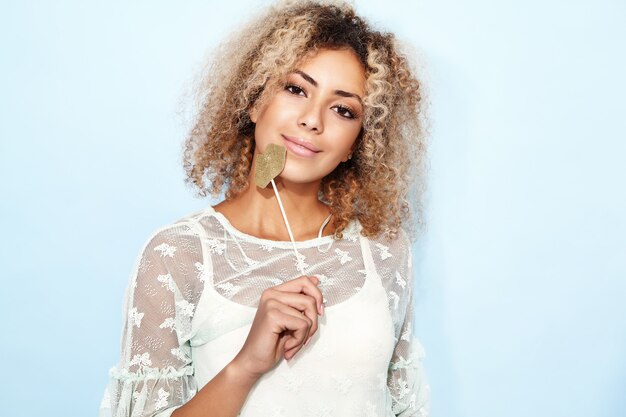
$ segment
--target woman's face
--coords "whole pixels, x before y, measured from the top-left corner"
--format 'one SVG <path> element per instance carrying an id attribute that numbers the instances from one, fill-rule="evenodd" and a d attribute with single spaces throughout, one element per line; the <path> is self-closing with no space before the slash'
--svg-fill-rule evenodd
<path id="1" fill-rule="evenodd" d="M 266 106 L 258 111 L 254 109 L 250 112 L 251 119 L 255 124 L 256 152 L 264 152 L 268 144 L 272 143 L 285 146 L 287 153 L 285 168 L 280 175 L 282 179 L 297 183 L 309 183 L 318 181 L 333 171 L 340 162 L 346 162 L 362 126 L 362 119 L 364 110 L 362 101 L 365 93 L 365 71 L 359 60 L 353 51 L 347 49 L 335 50 L 323 49 L 300 64 L 296 70 L 288 75 L 283 89 L 276 94 Z"/>

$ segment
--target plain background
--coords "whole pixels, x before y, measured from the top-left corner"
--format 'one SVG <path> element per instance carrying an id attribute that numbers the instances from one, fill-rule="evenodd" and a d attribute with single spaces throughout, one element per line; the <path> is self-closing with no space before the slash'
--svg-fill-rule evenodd
<path id="1" fill-rule="evenodd" d="M 414 248 L 417 268 L 416 331 L 427 351 L 425 362 L 432 388 L 434 417 L 614 417 L 626 415 L 626 223 L 625 170 L 626 138 L 624 131 L 626 7 L 623 1 L 393 1 L 356 1 L 357 9 L 374 23 L 415 46 L 430 94 L 432 123 L 427 232 Z M 122 298 L 135 258 L 151 231 L 211 203 L 184 186 L 180 152 L 187 125 L 177 114 L 179 102 L 210 48 L 266 1 L 23 1 L 2 1 L 0 11 L 0 199 L 2 218 L 0 316 L 2 320 L 0 408 L 5 416 L 96 416 L 110 367 L 117 361 L 122 321 Z"/>

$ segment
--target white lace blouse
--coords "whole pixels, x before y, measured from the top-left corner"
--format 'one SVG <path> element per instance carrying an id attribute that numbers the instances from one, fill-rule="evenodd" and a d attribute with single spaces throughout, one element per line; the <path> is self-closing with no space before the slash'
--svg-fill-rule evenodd
<path id="1" fill-rule="evenodd" d="M 355 220 L 346 228 L 342 241 L 326 236 L 295 243 L 300 257 L 296 258 L 291 242 L 265 240 L 248 235 L 234 228 L 224 216 L 209 206 L 154 232 L 137 258 L 125 299 L 125 324 L 120 362 L 110 372 L 110 381 L 100 407 L 100 417 L 166 417 L 186 402 L 234 358 L 241 348 L 249 332 L 262 291 L 301 275 L 297 263 L 309 275 L 317 275 L 325 302 L 325 314 L 319 317 L 319 329 L 308 344 L 288 362 L 282 359 L 253 386 L 239 414 L 243 417 L 358 417 L 429 416 L 429 390 L 421 366 L 423 351 L 419 342 L 412 334 L 412 289 L 410 245 L 404 232 L 394 241 L 367 238 L 360 235 L 361 225 Z"/>

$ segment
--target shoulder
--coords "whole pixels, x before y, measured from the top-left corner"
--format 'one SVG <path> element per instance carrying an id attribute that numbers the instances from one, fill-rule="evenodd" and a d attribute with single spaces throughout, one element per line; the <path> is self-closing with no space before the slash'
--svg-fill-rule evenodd
<path id="1" fill-rule="evenodd" d="M 196 211 L 183 216 L 164 225 L 154 228 L 145 240 L 143 246 L 140 251 L 140 271 L 143 266 L 149 266 L 157 263 L 165 266 L 169 265 L 182 264 L 195 260 L 201 257 L 202 253 L 201 246 L 201 240 L 202 232 L 199 224 L 199 220 L 203 215 L 203 211 Z"/>
<path id="2" fill-rule="evenodd" d="M 395 238 L 390 240 L 383 236 L 368 239 L 373 262 L 376 270 L 393 303 L 393 309 L 395 310 L 405 302 L 398 303 L 407 298 L 412 284 L 412 258 L 411 243 L 405 231 L 400 229 Z"/>
<path id="3" fill-rule="evenodd" d="M 200 221 L 206 214 L 205 210 L 200 210 L 189 213 L 163 225 L 157 227 L 152 230 L 145 242 L 145 248 L 163 245 L 164 249 L 169 244 L 173 244 L 180 241 L 198 239 L 201 234 Z"/>
<path id="4" fill-rule="evenodd" d="M 368 238 L 374 267 L 387 294 L 389 309 L 393 318 L 397 337 L 399 336 L 400 326 L 407 308 L 411 301 L 411 296 L 413 281 L 411 263 L 412 256 L 410 239 L 404 230 L 400 229 L 395 238 L 389 239 L 384 236 L 380 236 L 373 238 Z"/>
<path id="5" fill-rule="evenodd" d="M 368 237 L 368 239 L 374 262 L 378 265 L 390 265 L 388 264 L 399 266 L 399 264 L 406 264 L 410 265 L 411 253 L 411 242 L 405 230 L 400 228 L 393 239 L 389 239 L 383 234 L 376 237 Z"/>
<path id="6" fill-rule="evenodd" d="M 197 221 L 202 212 L 194 212 L 179 218 L 162 226 L 155 228 L 148 236 L 139 252 L 136 262 L 135 271 L 132 277 L 134 287 L 151 294 L 155 293 L 155 288 L 159 288 L 163 285 L 171 289 L 175 287 L 188 288 L 195 287 L 193 278 L 201 274 L 203 255 L 200 229 Z"/>

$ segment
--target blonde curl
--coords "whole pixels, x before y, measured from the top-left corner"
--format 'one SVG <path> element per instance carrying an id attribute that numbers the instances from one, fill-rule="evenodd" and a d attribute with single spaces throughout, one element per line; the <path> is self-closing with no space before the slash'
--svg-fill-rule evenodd
<path id="1" fill-rule="evenodd" d="M 327 204 L 334 216 L 336 239 L 342 238 L 342 232 L 351 220 L 358 219 L 363 226 L 362 234 L 373 238 L 382 234 L 393 240 L 402 229 L 413 239 L 423 226 L 423 204 L 427 130 L 423 87 L 400 44 L 392 34 L 373 30 L 365 20 L 358 16 L 350 5 L 342 2 L 284 1 L 270 7 L 235 33 L 217 49 L 206 67 L 196 91 L 196 108 L 193 125 L 185 142 L 183 157 L 187 183 L 195 187 L 199 196 L 219 196 L 223 191 L 226 199 L 232 199 L 249 186 L 248 178 L 254 152 L 254 124 L 250 119 L 249 111 L 252 107 L 265 105 L 283 85 L 285 77 L 305 58 L 324 48 L 349 48 L 358 56 L 366 71 L 363 124 L 352 158 L 322 179 L 318 198 Z"/>

